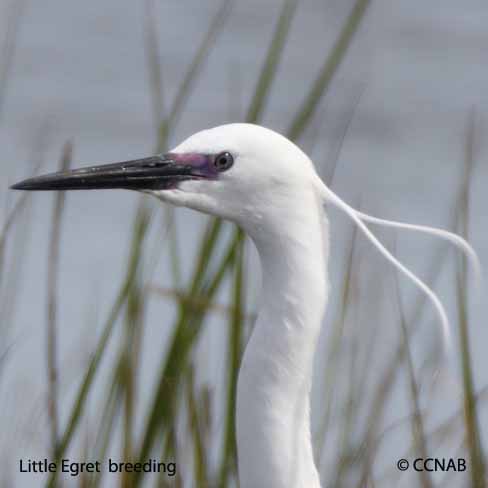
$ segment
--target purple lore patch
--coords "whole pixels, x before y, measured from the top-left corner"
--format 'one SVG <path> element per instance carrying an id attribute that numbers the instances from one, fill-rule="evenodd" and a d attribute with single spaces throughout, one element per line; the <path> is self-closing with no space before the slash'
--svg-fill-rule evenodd
<path id="1" fill-rule="evenodd" d="M 213 163 L 213 156 L 199 153 L 167 153 L 165 156 L 180 164 L 192 166 L 191 174 L 196 177 L 200 177 L 208 179 L 216 179 L 219 173 Z"/>

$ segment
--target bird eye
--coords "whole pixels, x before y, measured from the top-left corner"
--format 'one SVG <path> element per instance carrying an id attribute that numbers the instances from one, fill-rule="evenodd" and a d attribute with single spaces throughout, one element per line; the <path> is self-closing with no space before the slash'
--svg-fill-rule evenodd
<path id="1" fill-rule="evenodd" d="M 214 160 L 214 165 L 218 172 L 224 171 L 228 169 L 233 165 L 234 161 L 233 155 L 228 152 L 224 152 L 217 155 Z"/>

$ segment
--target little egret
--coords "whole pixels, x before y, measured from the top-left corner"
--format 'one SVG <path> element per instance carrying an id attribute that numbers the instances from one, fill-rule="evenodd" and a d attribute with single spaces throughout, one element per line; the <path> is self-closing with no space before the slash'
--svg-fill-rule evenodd
<path id="1" fill-rule="evenodd" d="M 310 396 L 313 359 L 328 296 L 327 264 L 329 252 L 329 227 L 323 204 L 331 204 L 346 213 L 385 257 L 429 297 L 439 315 L 445 339 L 449 337 L 448 318 L 436 294 L 393 256 L 377 239 L 364 223 L 394 226 L 433 234 L 450 241 L 464 252 L 478 270 L 477 256 L 468 243 L 458 236 L 443 230 L 375 218 L 353 209 L 328 188 L 318 176 L 310 159 L 293 143 L 274 131 L 255 125 L 238 123 L 221 126 L 194 134 L 169 153 L 132 161 L 87 167 L 30 178 L 11 187 L 22 190 L 130 189 L 148 193 L 169 204 L 187 207 L 235 222 L 251 237 L 258 251 L 262 269 L 262 289 L 260 309 L 255 326 L 244 353 L 239 373 L 236 406 L 236 430 L 240 488 L 320 488 L 319 474 L 314 463 L 310 427 Z"/>

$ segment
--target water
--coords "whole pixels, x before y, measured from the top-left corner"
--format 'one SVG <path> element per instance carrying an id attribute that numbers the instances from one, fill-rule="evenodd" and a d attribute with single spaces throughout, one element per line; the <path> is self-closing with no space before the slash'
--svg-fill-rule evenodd
<path id="1" fill-rule="evenodd" d="M 487 149 L 482 140 L 486 127 L 488 68 L 486 58 L 488 9 L 483 1 L 393 2 L 374 1 L 354 45 L 319 110 L 319 141 L 310 153 L 319 167 L 335 149 L 345 118 L 359 92 L 361 97 L 340 156 L 334 189 L 349 202 L 361 200 L 363 208 L 382 216 L 434 225 L 446 225 L 462 169 L 464 132 L 470 107 L 476 107 L 479 122 L 476 177 L 473 186 L 472 241 L 486 263 L 488 245 L 485 191 Z M 45 170 L 55 170 L 62 145 L 68 138 L 75 144 L 74 165 L 124 160 L 152 154 L 156 142 L 145 49 L 142 1 L 117 0 L 70 2 L 47 0 L 26 5 L 0 122 L 1 174 L 0 200 L 17 198 L 7 191 L 7 185 L 30 174 L 36 138 L 46 131 Z M 60 281 L 60 351 L 63 405 L 68 406 L 96 338 L 98 319 L 104 317 L 122 276 L 137 196 L 130 192 L 69 193 L 64 223 Z M 15 472 L 18 458 L 45 454 L 44 375 L 45 280 L 52 194 L 35 195 L 30 227 L 25 237 L 28 259 L 22 263 L 24 278 L 12 322 L 2 326 L 3 343 L 13 347 L 0 384 L 2 403 L 0 422 L 2 459 L 11 467 L 17 486 L 33 486 L 40 478 Z M 199 129 L 243 118 L 282 2 L 250 0 L 238 4 L 196 86 L 173 138 L 174 144 Z M 263 123 L 284 132 L 336 36 L 352 2 L 307 0 L 301 3 Z M 219 2 L 187 0 L 176 2 L 156 2 L 166 107 L 171 101 Z M 144 364 L 148 373 L 156 366 L 169 331 L 165 327 L 173 312 L 171 305 L 152 300 L 144 346 Z M 403 259 L 422 273 L 435 251 L 425 252 L 430 240 L 404 235 L 398 249 Z M 481 322 L 474 321 L 474 359 L 479 385 L 488 383 L 484 346 L 488 339 Z M 184 254 L 193 256 L 193 233 L 204 225 L 202 216 L 178 209 Z M 333 244 L 332 281 L 340 276 L 342 241 L 348 237 L 343 219 L 333 212 Z M 220 347 L 219 322 L 203 343 L 211 349 Z M 10 1 L 0 3 L 1 25 L 5 25 Z M 208 378 L 219 378 L 218 364 L 209 363 Z M 451 299 L 448 281 L 439 287 L 445 300 Z M 141 398 L 147 398 L 152 383 L 142 383 Z M 164 273 L 157 278 L 158 283 L 170 283 Z M 303 139 L 304 149 L 312 148 L 309 140 Z M 475 309 L 480 318 L 485 306 Z M 168 270 L 167 259 L 160 266 Z M 452 302 L 448 312 L 455 314 Z"/>

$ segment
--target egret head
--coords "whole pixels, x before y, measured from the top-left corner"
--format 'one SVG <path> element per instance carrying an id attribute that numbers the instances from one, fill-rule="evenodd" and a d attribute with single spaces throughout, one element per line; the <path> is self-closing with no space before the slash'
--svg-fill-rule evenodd
<path id="1" fill-rule="evenodd" d="M 431 234 L 449 241 L 463 251 L 472 263 L 478 278 L 481 274 L 477 255 L 469 244 L 459 236 L 439 229 L 375 218 L 352 208 L 322 182 L 316 173 L 310 160 L 297 146 L 279 134 L 259 126 L 248 124 L 229 124 L 200 132 L 192 136 L 168 153 L 138 160 L 89 167 L 50 174 L 25 180 L 12 186 L 13 189 L 30 190 L 58 190 L 122 188 L 146 192 L 174 205 L 183 206 L 234 221 L 243 227 L 252 237 L 276 231 L 279 237 L 295 223 L 301 224 L 314 213 L 313 203 L 330 203 L 344 212 L 360 228 L 386 259 L 408 277 L 430 298 L 438 312 L 444 332 L 444 338 L 449 339 L 449 325 L 445 311 L 436 294 L 395 258 L 378 240 L 363 222 L 402 228 Z"/>
<path id="2" fill-rule="evenodd" d="M 295 205 L 301 191 L 311 191 L 312 183 L 316 177 L 312 163 L 300 149 L 286 138 L 271 130 L 251 124 L 230 124 L 199 132 L 187 139 L 174 149 L 171 154 L 177 161 L 189 161 L 197 170 L 198 176 L 187 179 L 169 189 L 155 190 L 156 197 L 176 205 L 180 205 L 235 221 L 243 225 L 254 217 L 258 217 L 269 209 L 275 209 L 287 200 Z"/>
<path id="3" fill-rule="evenodd" d="M 256 125 L 239 123 L 220 126 L 194 134 L 168 153 L 138 160 L 89 167 L 50 174 L 25 180 L 13 186 L 14 189 L 33 190 L 58 190 L 124 188 L 149 193 L 162 200 L 178 206 L 183 206 L 231 220 L 245 226 L 255 219 L 262 218 L 266 213 L 283 207 L 285 203 L 295 204 L 301 192 L 310 192 L 317 177 L 312 164 L 306 155 L 295 145 L 284 137 L 273 131 Z"/>

